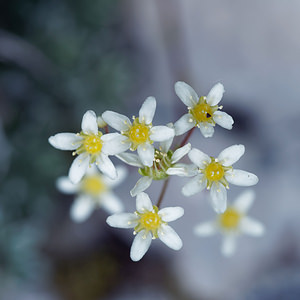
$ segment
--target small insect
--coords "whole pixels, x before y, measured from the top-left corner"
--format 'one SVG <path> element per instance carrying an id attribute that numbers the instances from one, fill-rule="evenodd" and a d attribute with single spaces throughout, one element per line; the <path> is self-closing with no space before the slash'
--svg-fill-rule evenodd
<path id="1" fill-rule="evenodd" d="M 206 118 L 210 118 L 211 116 L 211 114 L 207 113 L 206 114 Z"/>

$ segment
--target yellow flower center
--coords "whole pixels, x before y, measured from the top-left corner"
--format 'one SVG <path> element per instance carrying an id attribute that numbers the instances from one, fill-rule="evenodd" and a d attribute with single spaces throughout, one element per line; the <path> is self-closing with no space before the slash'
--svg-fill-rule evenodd
<path id="1" fill-rule="evenodd" d="M 236 209 L 230 208 L 220 215 L 219 219 L 221 227 L 222 227 L 225 229 L 235 229 L 238 227 L 241 217 L 240 213 L 235 210 Z"/>
<path id="2" fill-rule="evenodd" d="M 83 144 L 85 151 L 89 153 L 90 154 L 96 154 L 100 152 L 101 152 L 102 146 L 102 142 L 99 136 L 97 135 L 89 135 L 85 137 Z"/>
<path id="3" fill-rule="evenodd" d="M 146 142 L 149 138 L 149 128 L 145 125 L 141 124 L 137 124 L 132 126 L 129 131 L 129 137 L 131 141 L 135 144 L 142 144 Z"/>
<path id="4" fill-rule="evenodd" d="M 87 176 L 83 179 L 81 184 L 81 188 L 83 192 L 89 194 L 93 196 L 97 196 L 102 193 L 107 189 L 107 187 L 102 180 L 100 176 L 95 175 L 93 176 Z"/>
<path id="5" fill-rule="evenodd" d="M 161 223 L 161 219 L 157 212 L 148 212 L 143 214 L 142 213 L 140 220 L 139 220 L 141 227 L 142 227 L 148 231 L 154 231 L 158 229 L 160 227 Z"/>
<path id="6" fill-rule="evenodd" d="M 199 103 L 190 111 L 191 113 L 198 122 L 205 122 L 209 121 L 212 117 L 213 113 L 213 111 L 210 105 L 205 102 L 203 103 Z"/>
<path id="7" fill-rule="evenodd" d="M 138 225 L 133 229 L 135 229 L 134 234 L 143 230 L 145 231 L 145 237 L 150 231 L 152 234 L 152 238 L 155 239 L 158 237 L 158 230 L 161 226 L 163 224 L 167 224 L 167 223 L 161 220 L 161 218 L 158 213 L 158 208 L 157 206 L 153 206 L 153 211 L 148 211 L 144 213 L 136 212 L 136 213 L 140 218 L 138 221 Z"/>
<path id="8" fill-rule="evenodd" d="M 224 168 L 220 163 L 213 161 L 206 167 L 204 172 L 206 177 L 209 181 L 218 181 L 222 179 L 224 175 Z"/>

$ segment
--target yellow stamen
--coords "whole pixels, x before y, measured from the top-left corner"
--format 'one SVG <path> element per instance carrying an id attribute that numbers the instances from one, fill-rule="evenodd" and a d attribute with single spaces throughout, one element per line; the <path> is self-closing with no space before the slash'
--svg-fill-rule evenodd
<path id="1" fill-rule="evenodd" d="M 83 144 L 85 151 L 89 153 L 90 154 L 96 154 L 100 152 L 101 152 L 102 146 L 103 145 L 101 140 L 99 136 L 97 135 L 89 135 L 85 137 Z"/>
<path id="2" fill-rule="evenodd" d="M 192 110 L 191 108 L 191 112 L 195 119 L 199 122 L 207 122 L 212 118 L 213 112 L 213 111 L 210 105 L 206 103 L 198 103 Z"/>
<path id="3" fill-rule="evenodd" d="M 107 189 L 107 187 L 104 183 L 99 175 L 96 175 L 92 176 L 87 176 L 83 179 L 81 184 L 81 188 L 83 192 L 89 194 L 93 196 L 97 196 L 102 193 Z"/>
<path id="4" fill-rule="evenodd" d="M 240 213 L 234 209 L 232 208 L 228 208 L 224 213 L 219 216 L 219 221 L 222 228 L 227 229 L 235 229 L 238 227 L 241 217 Z"/>
<path id="5" fill-rule="evenodd" d="M 149 138 L 149 128 L 145 125 L 141 124 L 137 124 L 132 126 L 129 131 L 129 137 L 131 141 L 135 144 L 142 144 L 146 142 Z"/>
<path id="6" fill-rule="evenodd" d="M 204 171 L 206 178 L 210 181 L 218 181 L 222 179 L 224 175 L 224 170 L 223 166 L 219 163 L 215 161 L 213 161 L 209 164 L 208 164 Z"/>

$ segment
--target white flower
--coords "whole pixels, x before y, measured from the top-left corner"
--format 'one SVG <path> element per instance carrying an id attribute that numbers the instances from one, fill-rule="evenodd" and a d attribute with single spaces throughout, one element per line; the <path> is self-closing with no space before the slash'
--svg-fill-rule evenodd
<path id="1" fill-rule="evenodd" d="M 226 113 L 218 110 L 223 108 L 217 104 L 221 101 L 224 92 L 224 88 L 221 83 L 215 84 L 206 97 L 203 96 L 199 98 L 197 94 L 192 87 L 187 84 L 183 82 L 176 82 L 175 87 L 175 91 L 178 96 L 181 100 L 188 108 L 188 113 L 184 115 L 174 124 L 175 128 L 175 135 L 181 135 L 196 126 L 200 128 L 200 130 L 204 137 L 212 137 L 214 132 L 214 127 L 216 123 L 222 127 L 227 129 L 231 129 L 234 122 L 231 116 Z"/>
<path id="2" fill-rule="evenodd" d="M 108 155 L 114 155 L 122 152 L 126 150 L 126 147 L 121 143 L 124 139 L 124 137 L 120 136 L 116 133 L 106 134 L 103 135 L 98 129 L 97 119 L 96 114 L 90 110 L 84 114 L 81 126 L 83 130 L 79 133 L 60 133 L 50 137 L 48 142 L 54 147 L 61 150 L 75 150 L 72 155 L 79 155 L 73 162 L 69 171 L 69 179 L 75 184 L 79 182 L 86 172 L 89 165 L 96 164 L 100 171 L 110 178 L 115 179 L 117 175 L 114 165 L 108 157 Z"/>
<path id="3" fill-rule="evenodd" d="M 135 237 L 130 252 L 130 256 L 133 261 L 138 261 L 142 258 L 149 248 L 152 240 L 158 238 L 165 244 L 172 249 L 177 250 L 181 249 L 182 245 L 182 241 L 178 235 L 167 223 L 175 220 L 183 216 L 184 212 L 183 208 L 179 207 L 170 207 L 159 210 L 156 206 L 153 206 L 149 196 L 145 193 L 139 193 L 136 198 L 136 209 L 135 213 L 122 213 L 113 215 L 107 218 L 107 222 L 110 226 L 118 228 L 134 228 Z"/>
<path id="4" fill-rule="evenodd" d="M 190 159 L 198 168 L 199 174 L 196 176 L 182 188 L 182 191 L 185 196 L 191 196 L 201 191 L 206 188 L 210 190 L 210 194 L 213 208 L 217 213 L 221 213 L 226 210 L 227 200 L 227 196 L 226 187 L 228 190 L 229 186 L 228 183 L 240 186 L 250 186 L 255 185 L 258 181 L 257 175 L 241 170 L 233 169 L 232 165 L 239 160 L 245 151 L 245 147 L 242 145 L 234 145 L 225 149 L 219 154 L 217 158 L 211 157 L 197 149 L 193 148 L 188 155 Z"/>
<path id="5" fill-rule="evenodd" d="M 101 207 L 110 214 L 117 213 L 123 211 L 123 205 L 121 200 L 110 190 L 119 184 L 125 179 L 127 172 L 124 167 L 118 166 L 116 168 L 118 176 L 117 179 L 113 180 L 99 172 L 95 166 L 91 166 L 79 184 L 73 184 L 67 176 L 59 177 L 56 183 L 58 189 L 62 192 L 68 194 L 77 194 L 77 195 L 70 209 L 70 215 L 72 220 L 79 223 L 87 220 L 94 210 Z"/>
<path id="6" fill-rule="evenodd" d="M 174 129 L 164 126 L 152 126 L 152 122 L 156 107 L 156 101 L 154 97 L 148 97 L 143 104 L 139 111 L 139 117 L 137 118 L 133 117 L 133 123 L 125 116 L 111 111 L 107 111 L 102 114 L 103 120 L 113 128 L 121 132 L 121 137 L 126 138 L 122 140 L 123 147 L 124 146 L 132 151 L 136 150 L 143 164 L 150 167 L 153 163 L 154 155 L 154 148 L 152 145 L 153 142 L 158 142 L 165 141 L 171 138 L 175 135 Z"/>
<path id="7" fill-rule="evenodd" d="M 199 236 L 204 237 L 212 235 L 219 232 L 223 235 L 223 239 L 221 249 L 222 254 L 225 256 L 230 256 L 235 253 L 236 247 L 236 239 L 239 235 L 244 234 L 257 237 L 263 235 L 265 230 L 263 224 L 247 216 L 246 214 L 249 208 L 252 204 L 255 196 L 254 192 L 251 190 L 247 190 L 239 196 L 230 208 L 229 206 L 226 211 L 222 214 L 218 215 L 217 219 L 212 221 L 205 222 L 198 225 L 194 228 L 194 233 Z"/>
<path id="8" fill-rule="evenodd" d="M 141 192 L 145 191 L 151 184 L 153 180 L 161 180 L 166 179 L 169 175 L 186 176 L 193 176 L 197 174 L 197 168 L 193 165 L 189 165 L 177 162 L 191 150 L 191 144 L 189 143 L 179 148 L 174 152 L 169 149 L 173 140 L 173 136 L 172 138 L 164 142 L 160 142 L 159 149 L 155 149 L 154 159 L 151 167 L 145 166 L 137 154 L 123 153 L 116 156 L 124 162 L 132 166 L 139 167 L 139 172 L 143 177 L 139 179 L 135 186 L 130 192 L 131 196 L 135 196 Z M 169 125 L 170 127 L 173 125 Z"/>

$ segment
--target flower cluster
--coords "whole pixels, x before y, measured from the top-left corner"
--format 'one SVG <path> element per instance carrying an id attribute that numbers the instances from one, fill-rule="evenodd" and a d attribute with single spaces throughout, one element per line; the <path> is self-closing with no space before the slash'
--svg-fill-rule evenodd
<path id="1" fill-rule="evenodd" d="M 254 186 L 258 181 L 257 175 L 242 170 L 234 169 L 232 165 L 236 163 L 246 151 L 244 145 L 233 145 L 221 151 L 217 157 L 210 156 L 195 147 L 188 141 L 194 128 L 198 127 L 205 138 L 213 137 L 215 124 L 230 130 L 234 122 L 231 116 L 224 112 L 219 104 L 224 92 L 224 86 L 218 82 L 207 95 L 199 97 L 192 87 L 183 82 L 176 82 L 175 87 L 176 94 L 187 107 L 187 113 L 174 123 L 156 126 L 152 124 L 156 109 L 156 101 L 154 97 L 148 97 L 141 106 L 137 117 L 133 116 L 131 121 L 128 117 L 117 112 L 107 111 L 98 117 L 93 110 L 88 110 L 83 116 L 80 133 L 59 133 L 49 138 L 49 143 L 54 147 L 61 150 L 71 150 L 76 157 L 71 165 L 68 177 L 60 177 L 57 181 L 57 187 L 62 193 L 77 194 L 69 214 L 75 222 L 84 222 L 96 208 L 103 207 L 110 215 L 107 219 L 108 226 L 120 228 L 133 228 L 134 238 L 130 253 L 131 260 L 138 261 L 143 257 L 149 248 L 152 240 L 158 238 L 171 249 L 178 250 L 182 247 L 182 240 L 168 223 L 183 216 L 184 212 L 183 207 L 170 207 L 160 208 L 166 191 L 168 181 L 172 175 L 191 178 L 182 188 L 182 195 L 191 196 L 206 189 L 210 191 L 211 204 L 217 215 L 216 221 L 203 223 L 195 227 L 195 235 L 206 236 L 218 231 L 225 235 L 221 253 L 228 256 L 234 252 L 236 235 L 244 233 L 258 236 L 264 232 L 263 225 L 245 215 L 254 198 L 253 192 L 247 191 L 232 205 L 227 205 L 227 190 L 230 184 L 242 186 Z M 134 213 L 123 213 L 123 202 L 110 189 L 125 179 L 127 170 L 121 166 L 115 167 L 109 156 L 114 156 L 126 164 L 137 168 L 141 177 L 130 191 L 130 195 L 136 198 L 136 209 Z M 163 189 L 155 206 L 145 192 L 154 181 L 164 181 Z M 187 133 L 180 144 L 173 143 L 174 138 Z M 186 156 L 190 159 L 190 163 L 180 161 Z M 109 134 L 109 127 L 117 131 Z"/>

